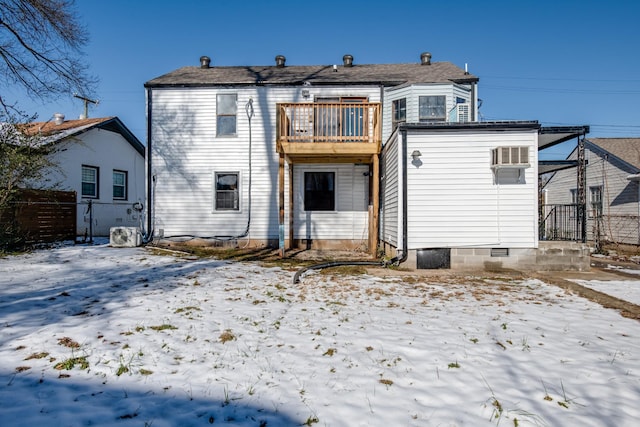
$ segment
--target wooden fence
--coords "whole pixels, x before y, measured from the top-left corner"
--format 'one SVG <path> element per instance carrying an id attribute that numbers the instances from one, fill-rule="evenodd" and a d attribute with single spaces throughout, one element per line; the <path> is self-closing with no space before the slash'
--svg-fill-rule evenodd
<path id="1" fill-rule="evenodd" d="M 25 244 L 44 243 L 66 240 L 76 240 L 76 191 L 28 190 L 20 190 L 12 200 L 7 208 L 0 213 L 0 234 L 2 234 L 2 240 L 18 242 Z"/>

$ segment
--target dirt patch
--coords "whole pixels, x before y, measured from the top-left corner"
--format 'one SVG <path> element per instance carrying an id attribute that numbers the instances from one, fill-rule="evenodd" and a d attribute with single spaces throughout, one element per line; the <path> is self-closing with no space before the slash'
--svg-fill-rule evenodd
<path id="1" fill-rule="evenodd" d="M 340 271 L 339 275 L 364 273 L 379 277 L 396 277 L 403 281 L 427 281 L 443 283 L 461 283 L 467 281 L 472 277 L 505 281 L 512 280 L 522 280 L 528 278 L 536 278 L 597 303 L 604 307 L 617 310 L 625 317 L 640 320 L 640 306 L 580 285 L 571 280 L 604 280 L 639 279 L 640 276 L 606 268 L 612 265 L 622 268 L 639 269 L 638 264 L 628 259 L 621 260 L 610 257 L 592 258 L 592 268 L 585 272 L 574 272 L 568 271 L 528 273 L 513 270 L 495 271 L 412 270 L 371 266 L 354 270 Z M 291 270 L 300 269 L 317 264 L 341 261 L 376 261 L 367 253 L 351 251 L 328 251 L 299 249 L 287 250 L 284 257 L 280 256 L 279 250 L 270 248 L 205 247 L 176 243 L 154 246 L 157 248 L 181 252 L 189 256 L 208 257 L 238 261 L 252 261 L 280 267 Z"/>

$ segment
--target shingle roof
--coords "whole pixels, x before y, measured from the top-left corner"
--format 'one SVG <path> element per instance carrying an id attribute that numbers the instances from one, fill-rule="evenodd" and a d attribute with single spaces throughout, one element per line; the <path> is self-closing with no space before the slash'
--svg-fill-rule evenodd
<path id="1" fill-rule="evenodd" d="M 477 82 L 479 78 L 466 72 L 450 62 L 435 62 L 428 65 L 417 63 L 393 64 L 355 64 L 351 66 L 337 65 L 334 72 L 334 65 L 301 66 L 214 66 L 207 68 L 192 66 L 184 67 L 148 81 L 144 87 L 199 86 L 238 85 L 300 85 L 306 83 L 314 85 L 347 84 L 370 84 L 392 86 L 408 83 L 448 83 L 452 82 L 465 83 Z"/>
<path id="2" fill-rule="evenodd" d="M 588 141 L 620 159 L 639 170 L 640 170 L 640 138 L 589 138 Z"/>
<path id="3" fill-rule="evenodd" d="M 91 118 L 72 120 L 66 120 L 58 125 L 54 121 L 42 122 L 32 122 L 20 127 L 20 130 L 27 135 L 32 136 L 40 134 L 47 138 L 42 141 L 45 143 L 55 143 L 64 139 L 87 131 L 94 128 L 102 129 L 121 134 L 135 150 L 143 156 L 145 155 L 145 150 L 144 146 L 117 117 L 106 117 L 102 118 Z"/>
<path id="4" fill-rule="evenodd" d="M 60 139 L 72 134 L 76 133 L 93 126 L 107 121 L 113 119 L 113 117 L 107 117 L 103 118 L 92 118 L 73 120 L 67 120 L 58 125 L 54 121 L 40 122 L 31 122 L 20 129 L 27 135 L 35 135 L 39 133 L 44 136 L 55 136 L 55 139 Z"/>

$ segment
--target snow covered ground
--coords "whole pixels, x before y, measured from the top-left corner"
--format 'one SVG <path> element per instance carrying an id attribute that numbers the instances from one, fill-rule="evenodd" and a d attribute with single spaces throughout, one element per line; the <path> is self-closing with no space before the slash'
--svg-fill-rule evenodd
<path id="1" fill-rule="evenodd" d="M 0 426 L 188 426 L 221 425 L 267 427 L 284 426 L 636 426 L 640 415 L 640 322 L 536 280 L 517 281 L 499 276 L 469 276 L 462 282 L 406 276 L 388 277 L 359 276 L 349 277 L 310 271 L 296 286 L 291 282 L 295 271 L 207 259 L 196 260 L 152 252 L 144 248 L 124 249 L 96 246 L 68 246 L 0 259 Z M 639 303 L 640 276 L 637 281 L 585 284 L 605 291 L 618 286 L 629 301 Z"/>

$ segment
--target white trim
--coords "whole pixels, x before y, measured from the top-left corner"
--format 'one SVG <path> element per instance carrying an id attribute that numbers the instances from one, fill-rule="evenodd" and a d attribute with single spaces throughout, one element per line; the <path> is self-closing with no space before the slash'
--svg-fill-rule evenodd
<path id="1" fill-rule="evenodd" d="M 213 214 L 237 214 L 242 213 L 243 207 L 242 198 L 243 200 L 243 193 L 242 172 L 239 170 L 213 170 L 211 175 L 212 187 L 212 197 L 211 206 Z M 216 184 L 216 174 L 237 174 L 238 178 L 238 187 L 237 191 L 238 195 L 238 209 L 216 209 L 216 193 L 217 189 Z"/>
<path id="2" fill-rule="evenodd" d="M 315 168 L 300 168 L 301 178 L 302 176 L 301 182 L 298 188 L 300 199 L 298 199 L 302 201 L 300 212 L 307 213 L 329 214 L 338 212 L 338 184 L 339 174 L 337 169 L 333 168 Z M 334 177 L 333 188 L 334 196 L 334 210 L 315 210 L 307 211 L 305 208 L 305 175 L 307 172 L 316 173 L 333 173 Z"/>

